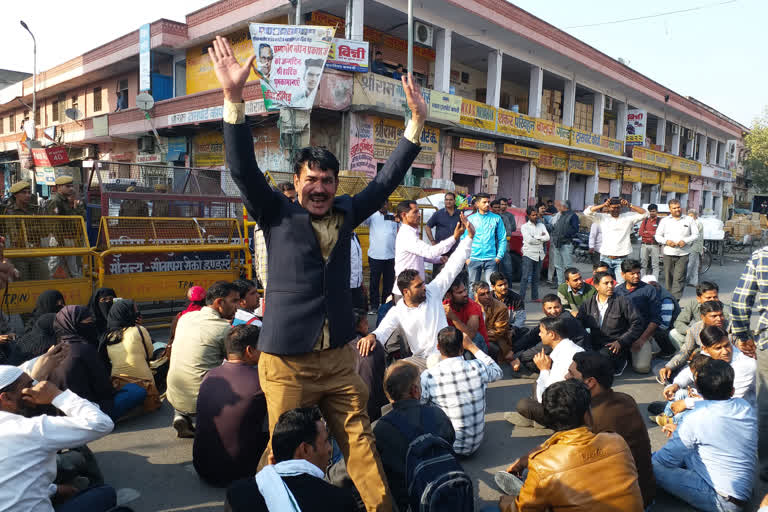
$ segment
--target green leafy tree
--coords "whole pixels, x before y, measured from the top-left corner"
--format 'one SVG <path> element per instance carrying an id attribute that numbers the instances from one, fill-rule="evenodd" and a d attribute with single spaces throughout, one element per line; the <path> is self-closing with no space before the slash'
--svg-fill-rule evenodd
<path id="1" fill-rule="evenodd" d="M 745 161 L 745 169 L 751 172 L 754 186 L 761 192 L 768 190 L 768 106 L 764 111 L 761 117 L 756 118 L 753 123 L 750 133 L 745 137 L 745 144 L 747 151 L 747 157 Z"/>

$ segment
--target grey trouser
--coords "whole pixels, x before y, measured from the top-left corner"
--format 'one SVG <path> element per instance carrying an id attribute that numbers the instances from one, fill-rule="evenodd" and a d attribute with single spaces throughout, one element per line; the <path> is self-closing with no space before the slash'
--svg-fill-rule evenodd
<path id="1" fill-rule="evenodd" d="M 659 274 L 659 262 L 660 248 L 658 244 L 648 244 L 642 243 L 640 251 L 640 259 L 642 267 L 642 275 L 653 275 L 658 279 L 662 278 Z"/>
<path id="2" fill-rule="evenodd" d="M 689 255 L 675 256 L 664 254 L 664 260 L 666 287 L 669 291 L 678 301 L 681 299 L 686 282 L 686 277 Z"/>
<path id="3" fill-rule="evenodd" d="M 688 283 L 689 283 L 695 286 L 699 284 L 700 255 L 701 254 L 693 252 L 689 254 L 689 260 L 687 268 Z"/>

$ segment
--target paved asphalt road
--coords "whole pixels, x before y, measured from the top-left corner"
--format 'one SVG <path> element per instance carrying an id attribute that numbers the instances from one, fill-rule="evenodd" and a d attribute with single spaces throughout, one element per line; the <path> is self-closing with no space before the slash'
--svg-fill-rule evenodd
<path id="1" fill-rule="evenodd" d="M 192 466 L 192 440 L 177 439 L 171 426 L 172 410 L 166 401 L 160 410 L 150 415 L 130 420 L 118 425 L 112 434 L 90 445 L 97 457 L 107 482 L 117 488 L 127 487 L 139 490 L 141 497 L 129 504 L 136 512 L 207 511 L 222 511 L 225 491 L 201 483 Z M 497 502 L 499 494 L 492 476 L 516 458 L 532 449 L 547 438 L 545 431 L 513 427 L 504 421 L 503 412 L 514 409 L 517 400 L 530 393 L 531 381 L 504 378 L 488 388 L 485 439 L 477 454 L 462 463 L 476 484 L 477 508 Z M 615 389 L 633 395 L 645 416 L 646 407 L 649 402 L 660 399 L 661 388 L 651 375 L 637 375 L 629 369 L 616 381 Z M 747 254 L 727 256 L 722 268 L 715 263 L 703 279 L 713 280 L 720 285 L 722 301 L 730 302 L 731 294 L 744 267 Z M 655 511 L 678 511 L 693 510 L 670 496 L 662 494 L 657 500 Z M 665 439 L 659 428 L 649 423 L 649 431 L 654 451 L 664 445 Z M 542 315 L 538 304 L 528 303 L 528 323 L 533 327 Z M 696 296 L 692 287 L 686 287 L 684 299 Z M 591 265 L 577 264 L 587 275 L 591 274 Z M 540 296 L 553 290 L 544 287 L 540 292 Z"/>

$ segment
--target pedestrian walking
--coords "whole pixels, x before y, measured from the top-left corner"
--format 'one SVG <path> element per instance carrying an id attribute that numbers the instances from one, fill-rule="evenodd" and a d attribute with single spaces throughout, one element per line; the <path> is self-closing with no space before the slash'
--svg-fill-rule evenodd
<path id="1" fill-rule="evenodd" d="M 655 237 L 656 241 L 664 247 L 664 263 L 666 287 L 677 300 L 681 299 L 686 280 L 686 275 L 691 245 L 698 237 L 700 231 L 695 221 L 687 216 L 683 216 L 680 201 L 672 198 L 669 202 L 670 215 L 660 222 Z"/>

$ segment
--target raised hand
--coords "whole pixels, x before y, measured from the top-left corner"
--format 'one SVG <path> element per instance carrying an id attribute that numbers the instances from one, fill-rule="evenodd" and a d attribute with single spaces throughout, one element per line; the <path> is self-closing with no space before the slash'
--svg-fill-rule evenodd
<path id="1" fill-rule="evenodd" d="M 467 235 L 471 238 L 473 238 L 475 234 L 475 229 L 474 225 L 470 222 L 468 220 L 464 214 L 465 213 L 460 213 L 460 221 L 467 231 Z"/>
<path id="2" fill-rule="evenodd" d="M 408 106 L 412 114 L 413 121 L 423 125 L 427 118 L 427 105 L 421 93 L 420 87 L 416 81 L 415 81 L 411 72 L 409 72 L 407 76 L 402 76 L 401 78 Z"/>
<path id="3" fill-rule="evenodd" d="M 251 70 L 256 55 L 249 56 L 244 65 L 241 66 L 234 55 L 232 48 L 228 40 L 218 35 L 213 42 L 212 46 L 208 48 L 208 53 L 213 63 L 215 73 L 223 89 L 224 95 L 227 100 L 234 103 L 238 103 L 242 101 L 242 92 Z"/>

